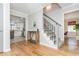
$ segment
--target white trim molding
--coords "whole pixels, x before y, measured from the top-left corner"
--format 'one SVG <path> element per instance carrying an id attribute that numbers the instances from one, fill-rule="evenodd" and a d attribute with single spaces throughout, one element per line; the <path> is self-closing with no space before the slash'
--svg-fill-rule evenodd
<path id="1" fill-rule="evenodd" d="M 10 49 L 6 49 L 1 52 L 8 52 L 12 50 Z"/>

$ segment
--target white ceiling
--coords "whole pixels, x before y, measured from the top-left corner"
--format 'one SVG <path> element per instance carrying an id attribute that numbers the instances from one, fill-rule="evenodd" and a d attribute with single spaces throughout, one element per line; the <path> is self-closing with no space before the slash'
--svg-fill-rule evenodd
<path id="1" fill-rule="evenodd" d="M 59 3 L 60 6 L 62 6 L 60 7 L 64 9 L 65 8 L 73 4 L 74 3 Z"/>
<path id="2" fill-rule="evenodd" d="M 41 8 L 42 8 L 47 4 L 41 3 L 11 3 L 10 6 L 11 9 L 19 11 L 24 13 L 29 14 L 36 12 L 39 10 L 41 10 Z"/>
<path id="3" fill-rule="evenodd" d="M 11 3 L 10 7 L 11 9 L 19 11 L 25 13 L 29 14 L 33 13 L 37 11 L 41 8 L 45 7 L 48 3 Z M 73 4 L 74 3 L 58 3 L 61 7 L 63 9 Z"/>
<path id="4" fill-rule="evenodd" d="M 79 3 L 60 3 L 58 4 L 62 7 L 64 14 L 72 12 L 79 10 Z"/>
<path id="5" fill-rule="evenodd" d="M 49 3 L 11 3 L 10 7 L 11 9 L 16 10 L 25 13 L 29 15 L 29 14 L 32 14 L 32 13 L 36 12 L 42 8 L 44 8 L 46 5 L 48 5 Z M 70 11 L 68 9 L 72 10 L 70 8 L 73 7 L 74 4 L 76 4 L 76 3 L 58 3 L 60 7 L 66 12 L 66 11 Z M 76 6 L 74 6 L 75 8 L 72 9 L 73 10 L 73 9 L 76 9 Z M 70 5 L 71 7 L 69 7 Z M 67 8 L 68 6 L 69 8 Z M 79 7 L 77 7 L 78 9 Z M 66 10 L 66 11 L 65 10 Z M 68 16 L 67 16 L 68 17 Z M 73 17 L 73 16 L 72 17 Z"/>
<path id="6" fill-rule="evenodd" d="M 65 14 L 65 16 L 64 16 L 66 20 L 70 20 L 73 19 L 71 20 L 79 18 L 79 10 L 78 10 L 70 13 Z"/>

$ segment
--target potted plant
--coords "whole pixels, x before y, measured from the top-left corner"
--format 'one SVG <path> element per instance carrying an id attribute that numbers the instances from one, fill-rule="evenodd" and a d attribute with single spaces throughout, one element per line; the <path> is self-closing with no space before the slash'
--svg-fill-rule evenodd
<path id="1" fill-rule="evenodd" d="M 75 30 L 79 30 L 79 23 L 75 24 L 74 28 Z"/>
<path id="2" fill-rule="evenodd" d="M 79 31 L 79 23 L 77 23 L 76 25 L 75 23 L 74 30 L 76 30 L 76 40 L 79 40 L 79 33 L 78 35 Z"/>

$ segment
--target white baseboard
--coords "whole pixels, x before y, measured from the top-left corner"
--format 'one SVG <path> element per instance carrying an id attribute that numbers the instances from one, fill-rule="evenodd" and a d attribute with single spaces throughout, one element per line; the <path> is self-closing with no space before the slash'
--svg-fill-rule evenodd
<path id="1" fill-rule="evenodd" d="M 3 52 L 8 52 L 12 50 L 10 49 L 7 49 L 3 50 Z"/>

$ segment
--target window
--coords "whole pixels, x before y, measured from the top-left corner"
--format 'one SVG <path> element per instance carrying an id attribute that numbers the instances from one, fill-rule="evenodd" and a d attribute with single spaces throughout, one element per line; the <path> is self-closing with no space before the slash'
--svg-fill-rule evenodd
<path id="1" fill-rule="evenodd" d="M 76 30 L 74 30 L 74 25 L 69 25 L 68 28 L 68 32 L 76 32 Z"/>

